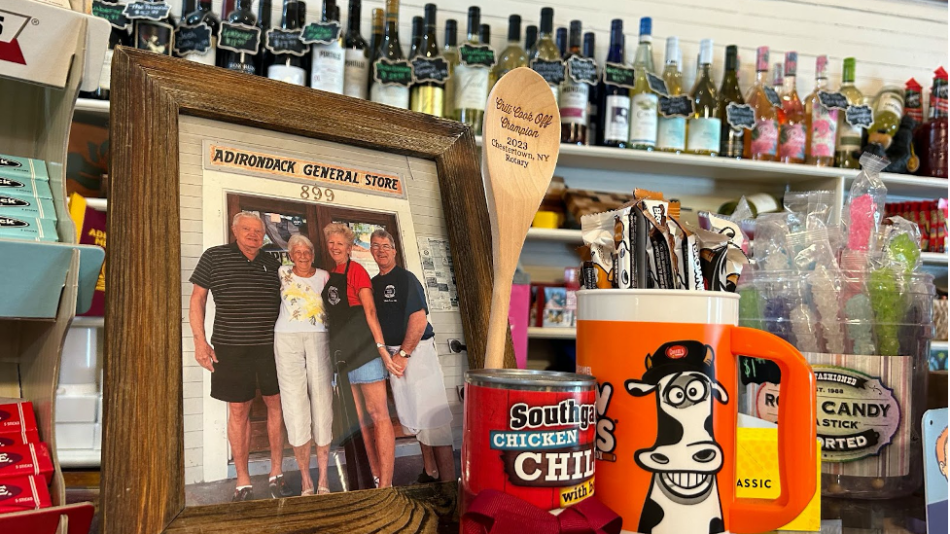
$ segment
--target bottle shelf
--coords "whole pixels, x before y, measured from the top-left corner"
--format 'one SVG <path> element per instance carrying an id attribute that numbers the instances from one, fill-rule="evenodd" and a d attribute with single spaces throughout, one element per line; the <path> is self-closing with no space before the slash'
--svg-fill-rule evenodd
<path id="1" fill-rule="evenodd" d="M 557 328 L 553 327 L 549 328 L 537 327 L 528 327 L 528 337 L 532 339 L 562 339 L 564 340 L 576 338 L 576 328 Z"/>
<path id="2" fill-rule="evenodd" d="M 947 268 L 948 262 L 948 257 L 950 257 L 947 253 L 929 252 L 921 252 L 921 258 L 923 265 L 941 265 Z"/>

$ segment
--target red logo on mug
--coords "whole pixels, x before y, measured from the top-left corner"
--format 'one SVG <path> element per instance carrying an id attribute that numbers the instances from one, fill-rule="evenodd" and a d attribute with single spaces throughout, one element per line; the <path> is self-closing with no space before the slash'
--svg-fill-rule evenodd
<path id="1" fill-rule="evenodd" d="M 672 359 L 679 359 L 685 357 L 687 354 L 687 350 L 684 346 L 680 345 L 676 345 L 669 347 L 666 351 L 666 356 Z"/>

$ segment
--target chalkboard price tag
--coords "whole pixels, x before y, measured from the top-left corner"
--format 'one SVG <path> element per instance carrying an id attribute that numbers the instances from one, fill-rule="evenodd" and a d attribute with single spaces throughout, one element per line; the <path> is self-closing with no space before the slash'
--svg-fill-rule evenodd
<path id="1" fill-rule="evenodd" d="M 572 56 L 567 62 L 567 67 L 568 75 L 574 83 L 584 83 L 592 86 L 596 84 L 598 79 L 597 66 L 593 58 L 585 58 L 577 56 Z"/>
<path id="2" fill-rule="evenodd" d="M 662 78 L 652 73 L 647 73 L 648 82 L 651 90 L 655 93 L 661 96 L 668 96 L 669 92 L 665 82 Z"/>
<path id="3" fill-rule="evenodd" d="M 559 60 L 548 61 L 535 59 L 530 64 L 530 68 L 540 75 L 550 85 L 560 85 L 565 80 L 565 67 L 563 61 Z"/>
<path id="4" fill-rule="evenodd" d="M 183 25 L 178 27 L 175 31 L 175 53 L 180 57 L 186 57 L 189 55 L 206 53 L 212 47 L 212 33 L 211 29 L 207 24 L 203 22 L 193 26 Z"/>
<path id="5" fill-rule="evenodd" d="M 727 121 L 733 129 L 739 129 L 743 128 L 751 130 L 755 125 L 755 111 L 749 104 L 738 104 L 732 101 L 726 108 Z"/>
<path id="6" fill-rule="evenodd" d="M 767 98 L 773 107 L 778 108 L 782 108 L 782 103 L 781 99 L 778 94 L 773 87 L 767 86 L 763 88 Z"/>
<path id="7" fill-rule="evenodd" d="M 325 22 L 311 23 L 304 27 L 300 40 L 306 44 L 331 44 L 339 39 L 341 31 L 341 27 L 339 23 L 335 21 Z"/>
<path id="8" fill-rule="evenodd" d="M 449 78 L 448 64 L 443 58 L 439 57 L 429 58 L 418 56 L 412 60 L 413 78 L 413 83 L 419 83 L 432 82 L 441 85 L 445 83 Z"/>
<path id="9" fill-rule="evenodd" d="M 255 55 L 260 51 L 261 29 L 255 26 L 250 26 L 238 23 L 222 22 L 219 30 L 218 43 L 218 48 L 237 53 L 245 53 L 251 55 Z"/>
<path id="10" fill-rule="evenodd" d="M 292 55 L 300 57 L 304 57 L 308 50 L 308 46 L 301 40 L 302 30 L 286 30 L 279 28 L 269 29 L 266 35 L 266 42 L 265 46 L 269 51 L 275 55 Z"/>
<path id="11" fill-rule="evenodd" d="M 873 123 L 873 111 L 871 107 L 867 105 L 860 105 L 858 106 L 849 106 L 846 110 L 846 120 L 850 126 L 864 129 L 869 128 Z"/>
<path id="12" fill-rule="evenodd" d="M 741 379 L 743 385 L 768 383 L 779 384 L 781 377 L 781 372 L 777 364 L 771 360 L 756 358 L 744 357 L 740 357 L 739 360 Z"/>
<path id="13" fill-rule="evenodd" d="M 693 103 L 692 98 L 686 95 L 672 97 L 664 96 L 659 96 L 659 113 L 665 117 L 689 117 L 693 112 Z"/>
<path id="14" fill-rule="evenodd" d="M 832 109 L 845 110 L 848 108 L 849 104 L 846 96 L 839 92 L 833 92 L 819 91 L 819 98 L 822 105 L 827 109 Z"/>
<path id="15" fill-rule="evenodd" d="M 490 68 L 495 65 L 495 54 L 493 49 L 488 45 L 474 45 L 466 43 L 459 47 L 459 53 L 460 63 L 467 67 L 475 67 Z"/>
<path id="16" fill-rule="evenodd" d="M 126 5 L 115 3 L 106 2 L 99 0 L 94 0 L 92 6 L 92 14 L 97 17 L 105 19 L 115 28 L 122 30 L 127 30 L 131 26 L 131 22 L 124 13 Z"/>
<path id="17" fill-rule="evenodd" d="M 635 84 L 635 73 L 633 69 L 616 63 L 605 63 L 603 71 L 603 79 L 605 84 L 610 86 L 621 87 L 632 89 Z"/>
<path id="18" fill-rule="evenodd" d="M 374 80 L 384 85 L 395 85 L 407 87 L 410 86 L 413 80 L 413 66 L 406 60 L 402 60 L 392 61 L 388 59 L 380 58 L 374 64 Z"/>
<path id="19" fill-rule="evenodd" d="M 136 1 L 126 5 L 123 14 L 129 19 L 135 20 L 144 19 L 156 21 L 160 21 L 168 17 L 171 7 L 170 5 L 164 2 L 158 2 Z"/>

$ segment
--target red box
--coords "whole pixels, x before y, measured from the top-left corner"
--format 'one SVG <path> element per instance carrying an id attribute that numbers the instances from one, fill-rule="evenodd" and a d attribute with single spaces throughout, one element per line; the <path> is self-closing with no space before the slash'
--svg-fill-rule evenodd
<path id="1" fill-rule="evenodd" d="M 0 513 L 6 513 L 32 510 L 49 507 L 51 502 L 46 483 L 42 477 L 36 476 L 26 476 L 0 480 Z"/>
<path id="2" fill-rule="evenodd" d="M 0 448 L 12 445 L 24 445 L 28 443 L 36 443 L 40 441 L 38 435 L 36 422 L 31 401 L 25 401 L 4 404 L 0 404 Z"/>
<path id="3" fill-rule="evenodd" d="M 3 447 L 0 451 L 0 480 L 8 479 L 13 477 L 34 476 L 41 475 L 49 484 L 53 470 L 52 461 L 45 443 L 32 443 L 26 445 Z"/>

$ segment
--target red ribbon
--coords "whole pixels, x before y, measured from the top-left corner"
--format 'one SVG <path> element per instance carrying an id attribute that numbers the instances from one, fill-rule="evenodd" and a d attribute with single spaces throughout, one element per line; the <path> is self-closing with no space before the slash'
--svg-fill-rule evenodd
<path id="1" fill-rule="evenodd" d="M 485 490 L 478 494 L 462 518 L 461 534 L 555 534 L 619 534 L 622 526 L 622 519 L 609 508 L 592 497 L 585 499 L 556 516 L 521 499 L 495 490 Z"/>

